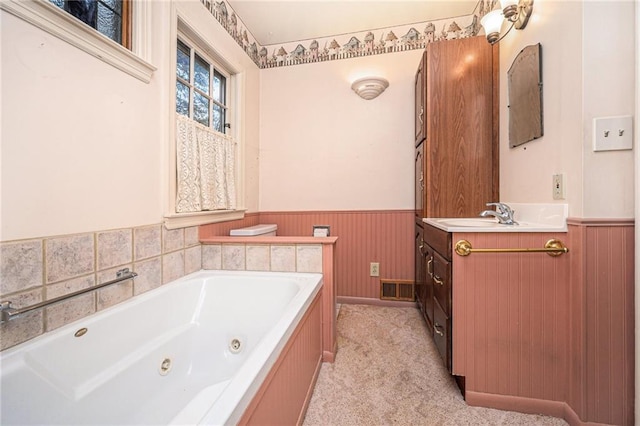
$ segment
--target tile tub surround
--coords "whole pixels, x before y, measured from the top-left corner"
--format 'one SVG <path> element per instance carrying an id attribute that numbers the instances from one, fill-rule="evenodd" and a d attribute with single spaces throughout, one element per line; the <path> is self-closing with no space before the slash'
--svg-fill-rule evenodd
<path id="1" fill-rule="evenodd" d="M 109 307 L 188 274 L 202 269 L 202 256 L 197 227 L 167 230 L 160 224 L 139 227 L 7 242 L 0 243 L 0 301 L 11 300 L 14 307 L 23 307 L 114 279 L 119 269 L 129 268 L 139 274 L 134 280 L 129 280 L 34 311 L 0 325 L 0 351 Z"/>
<path id="2" fill-rule="evenodd" d="M 260 236 L 250 237 L 212 236 L 204 236 L 201 232 L 202 254 L 202 268 L 216 270 L 236 270 L 323 273 L 323 294 L 322 309 L 324 318 L 333 318 L 333 320 L 323 322 L 323 362 L 333 362 L 336 351 L 336 331 L 335 327 L 336 307 L 335 248 L 338 237 Z"/>

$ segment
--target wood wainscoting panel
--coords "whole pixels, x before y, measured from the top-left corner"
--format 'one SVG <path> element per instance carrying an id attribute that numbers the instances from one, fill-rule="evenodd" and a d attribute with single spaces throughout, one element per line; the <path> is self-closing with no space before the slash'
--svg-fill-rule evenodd
<path id="1" fill-rule="evenodd" d="M 379 278 L 400 279 L 414 279 L 413 233 L 415 220 L 413 210 L 392 211 L 334 211 L 288 212 L 260 212 L 260 223 L 274 223 L 278 225 L 278 236 L 312 236 L 313 225 L 330 225 L 331 236 L 338 237 L 335 248 L 335 272 L 337 296 L 372 299 L 379 299 Z M 369 277 L 369 266 L 370 262 L 380 262 L 380 277 Z"/>
<path id="2" fill-rule="evenodd" d="M 567 255 L 552 257 L 544 253 L 473 253 L 465 257 L 453 255 L 453 374 L 466 376 L 466 389 L 471 392 L 505 395 L 552 401 L 566 401 L 568 375 L 569 317 L 569 259 Z M 469 240 L 474 248 L 542 248 L 550 238 L 566 239 L 566 234 L 527 233 L 455 233 L 452 244 L 461 239 Z"/>
<path id="3" fill-rule="evenodd" d="M 453 374 L 466 376 L 467 403 L 503 409 L 517 403 L 517 410 L 559 416 L 564 409 L 564 418 L 572 424 L 634 425 L 635 342 L 634 291 L 635 230 L 633 219 L 569 219 L 567 234 L 502 234 L 454 233 L 453 243 L 466 238 L 474 248 L 515 248 L 542 247 L 549 238 L 558 238 L 568 246 L 570 252 L 554 258 L 542 253 L 472 253 L 466 257 L 453 255 Z"/>
<path id="4" fill-rule="evenodd" d="M 585 268 L 584 281 L 585 302 L 584 319 L 586 356 L 584 360 L 586 399 L 586 420 L 597 423 L 621 425 L 633 425 L 635 343 L 634 332 L 634 226 L 588 223 L 583 225 L 585 230 L 584 264 Z"/>
<path id="5" fill-rule="evenodd" d="M 322 335 L 321 331 L 322 315 L 322 293 L 319 293 L 282 351 L 279 357 L 246 410 L 238 423 L 240 425 L 297 425 L 302 424 L 306 410 L 311 399 L 322 361 Z"/>

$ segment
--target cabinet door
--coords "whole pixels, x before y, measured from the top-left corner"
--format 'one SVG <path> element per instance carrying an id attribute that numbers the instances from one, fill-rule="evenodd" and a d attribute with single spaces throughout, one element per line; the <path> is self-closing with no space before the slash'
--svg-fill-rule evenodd
<path id="1" fill-rule="evenodd" d="M 419 309 L 424 315 L 426 290 L 426 283 L 427 277 L 426 270 L 425 253 L 424 232 L 423 227 L 416 223 L 415 230 L 415 289 L 416 299 Z"/>
<path id="2" fill-rule="evenodd" d="M 424 214 L 424 181 L 425 177 L 424 172 L 424 166 L 425 162 L 424 155 L 424 142 L 416 148 L 415 155 L 415 214 L 416 220 L 420 221 L 423 217 L 427 217 Z"/>
<path id="3" fill-rule="evenodd" d="M 434 295 L 447 316 L 451 316 L 451 281 L 450 276 L 451 266 L 449 262 L 437 253 L 434 253 L 432 267 L 433 265 L 433 289 Z"/>
<path id="4" fill-rule="evenodd" d="M 426 100 L 425 73 L 426 69 L 425 65 L 426 57 L 426 51 L 424 52 L 415 77 L 415 143 L 417 147 L 425 137 L 426 134 L 425 129 Z"/>
<path id="5" fill-rule="evenodd" d="M 427 164 L 425 168 L 426 190 L 425 210 L 428 217 L 473 217 L 486 208 L 484 204 L 496 196 L 498 186 L 496 170 L 497 166 L 497 131 L 494 137 L 494 106 L 494 92 L 493 79 L 494 75 L 492 46 L 480 37 L 469 38 L 428 43 L 425 72 L 427 96 L 425 121 L 426 119 Z"/>
<path id="6" fill-rule="evenodd" d="M 435 344 L 442 359 L 449 372 L 452 372 L 451 363 L 451 319 L 444 313 L 445 312 L 434 297 L 434 312 L 433 335 Z"/>
<path id="7" fill-rule="evenodd" d="M 424 313 L 427 324 L 431 329 L 434 322 L 434 306 L 433 299 L 434 301 L 433 278 L 433 265 L 435 252 L 432 247 L 425 243 L 425 255 L 424 260 L 426 267 L 426 282 L 424 295 L 425 299 L 424 306 Z"/>

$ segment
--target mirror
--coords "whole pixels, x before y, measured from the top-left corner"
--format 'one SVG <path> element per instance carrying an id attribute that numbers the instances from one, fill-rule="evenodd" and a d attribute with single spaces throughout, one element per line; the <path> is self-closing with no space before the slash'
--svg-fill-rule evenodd
<path id="1" fill-rule="evenodd" d="M 542 85 L 542 73 L 541 44 L 527 46 L 521 50 L 514 60 L 508 72 L 509 143 L 511 148 L 516 147 L 535 139 L 540 138 L 543 134 Z"/>

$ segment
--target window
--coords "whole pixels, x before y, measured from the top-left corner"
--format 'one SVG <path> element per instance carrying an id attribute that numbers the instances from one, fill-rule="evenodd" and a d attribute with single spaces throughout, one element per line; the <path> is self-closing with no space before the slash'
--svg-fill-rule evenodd
<path id="1" fill-rule="evenodd" d="M 208 44 L 200 33 L 186 26 L 181 26 L 178 20 L 178 36 L 176 40 L 175 58 L 176 62 L 175 71 L 175 140 L 171 148 L 173 179 L 170 179 L 170 199 L 168 213 L 165 217 L 165 226 L 169 229 L 243 218 L 245 209 L 237 209 L 238 194 L 236 188 L 237 172 L 239 168 L 239 145 L 236 141 L 236 129 L 232 128 L 235 112 L 233 108 L 238 82 L 237 75 L 231 73 L 234 68 Z"/>
<path id="2" fill-rule="evenodd" d="M 147 61 L 151 56 L 151 15 L 152 1 L 119 0 L 122 4 L 122 24 L 123 30 L 122 41 L 129 44 L 129 48 L 115 42 L 73 16 L 57 4 L 64 4 L 63 0 L 48 1 L 0 0 L 0 9 L 11 14 L 24 21 L 93 56 L 107 64 L 145 83 L 150 82 L 156 67 Z"/>
<path id="3" fill-rule="evenodd" d="M 49 0 L 54 4 L 104 35 L 127 48 L 131 48 L 130 33 L 130 0 Z"/>
<path id="4" fill-rule="evenodd" d="M 206 56 L 179 39 L 177 43 L 176 72 L 176 111 L 180 114 L 190 118 L 197 122 L 218 132 L 225 133 L 230 126 L 228 122 L 228 86 L 227 82 L 229 74 L 225 72 L 211 60 L 205 57 Z"/>

